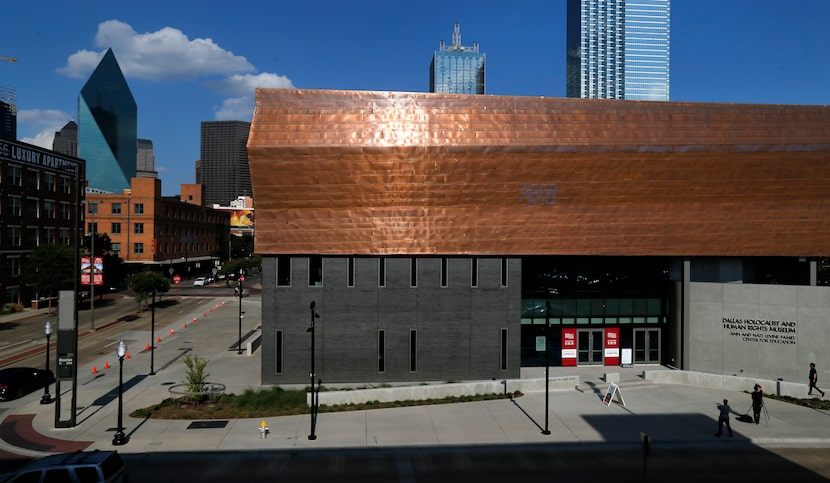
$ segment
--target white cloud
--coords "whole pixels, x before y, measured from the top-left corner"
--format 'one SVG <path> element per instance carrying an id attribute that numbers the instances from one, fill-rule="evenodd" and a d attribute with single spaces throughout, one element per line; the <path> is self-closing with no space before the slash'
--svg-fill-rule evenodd
<path id="1" fill-rule="evenodd" d="M 95 46 L 103 50 L 97 52 L 84 50 L 74 53 L 68 58 L 66 66 L 58 69 L 59 73 L 74 78 L 85 79 L 97 65 L 107 48 L 112 48 L 125 77 L 139 79 L 163 81 L 190 80 L 213 75 L 229 75 L 241 72 L 250 72 L 255 70 L 245 57 L 236 55 L 222 48 L 208 38 L 189 39 L 182 31 L 171 27 L 165 27 L 155 32 L 137 33 L 129 24 L 116 20 L 109 20 L 99 24 L 95 40 Z"/>
<path id="2" fill-rule="evenodd" d="M 22 142 L 34 145 L 48 149 L 52 149 L 55 132 L 60 130 L 64 125 L 74 117 L 68 113 L 58 110 L 45 110 L 36 109 L 32 110 L 22 110 L 17 112 L 17 119 L 20 125 L 31 126 L 33 131 L 36 131 L 33 135 L 20 138 Z"/>
<path id="3" fill-rule="evenodd" d="M 238 120 L 250 122 L 252 120 L 254 99 L 253 97 L 226 98 L 221 106 L 216 112 L 216 120 Z"/>
<path id="4" fill-rule="evenodd" d="M 251 121 L 255 100 L 255 90 L 260 87 L 285 88 L 293 87 L 291 80 L 286 77 L 271 73 L 254 74 L 236 74 L 219 81 L 211 81 L 207 84 L 220 93 L 233 96 L 224 100 L 221 107 L 215 113 L 217 120 L 240 120 Z"/>
<path id="5" fill-rule="evenodd" d="M 236 96 L 253 96 L 256 88 L 260 87 L 289 88 L 293 87 L 291 80 L 286 77 L 271 73 L 263 73 L 255 75 L 247 74 L 234 74 L 222 80 L 214 81 L 209 81 L 208 84 L 218 92 L 229 95 Z"/>

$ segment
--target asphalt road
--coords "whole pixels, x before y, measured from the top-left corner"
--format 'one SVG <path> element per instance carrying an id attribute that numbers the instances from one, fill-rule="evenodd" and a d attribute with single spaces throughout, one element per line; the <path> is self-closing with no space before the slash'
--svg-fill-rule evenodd
<path id="1" fill-rule="evenodd" d="M 152 317 L 145 316 L 150 310 L 142 303 L 143 317 L 130 317 L 140 309 L 133 292 L 106 293 L 101 299 L 97 294 L 94 304 L 94 332 L 92 310 L 88 300 L 79 304 L 79 365 L 97 358 L 102 354 L 113 352 L 121 331 L 149 330 Z M 11 367 L 42 367 L 45 363 L 46 338 L 44 328 L 46 322 L 51 321 L 55 332 L 58 318 L 57 308 L 53 307 L 54 312 L 18 321 L 0 321 L 0 368 Z M 195 287 L 189 285 L 173 286 L 169 292 L 156 299 L 155 321 L 157 326 L 164 326 L 178 319 L 185 313 L 192 313 L 202 302 L 199 297 L 212 297 L 222 294 L 233 294 L 233 288 L 227 288 L 223 282 L 211 286 Z M 56 340 L 54 331 L 50 344 L 54 352 Z"/>
<path id="2" fill-rule="evenodd" d="M 756 447 L 742 446 L 715 450 L 711 448 L 661 448 L 645 458 L 640 447 L 610 447 L 606 445 L 552 445 L 530 445 L 405 448 L 371 450 L 271 451 L 212 453 L 166 453 L 124 454 L 131 481 L 177 482 L 184 481 L 216 482 L 235 481 L 269 481 L 292 482 L 327 481 L 371 483 L 376 482 L 515 482 L 580 482 L 669 482 L 674 483 L 797 482 L 828 482 L 827 464 L 819 465 L 816 472 L 808 462 L 829 461 L 830 449 L 810 449 L 792 448 L 771 451 Z"/>

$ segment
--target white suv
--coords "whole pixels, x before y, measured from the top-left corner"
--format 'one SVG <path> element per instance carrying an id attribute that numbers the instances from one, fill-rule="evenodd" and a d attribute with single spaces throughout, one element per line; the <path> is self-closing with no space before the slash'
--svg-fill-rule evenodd
<path id="1" fill-rule="evenodd" d="M 206 278 L 204 277 L 199 277 L 195 279 L 193 283 L 193 286 L 205 286 L 206 284 Z"/>
<path id="2" fill-rule="evenodd" d="M 8 483 L 15 482 L 19 483 L 24 482 L 54 481 L 78 483 L 94 483 L 127 482 L 126 466 L 117 451 L 95 451 L 91 452 L 80 452 L 64 454 L 51 455 L 34 461 L 22 469 L 9 475 L 0 475 L 0 480 Z"/>

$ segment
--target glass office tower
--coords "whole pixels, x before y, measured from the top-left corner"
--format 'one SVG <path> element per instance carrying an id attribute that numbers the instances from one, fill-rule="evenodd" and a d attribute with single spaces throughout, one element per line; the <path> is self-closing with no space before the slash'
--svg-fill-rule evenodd
<path id="1" fill-rule="evenodd" d="M 112 50 L 108 49 L 104 56 L 82 89 L 78 99 L 78 156 L 86 161 L 86 170 L 89 187 L 109 192 L 118 193 L 130 188 L 130 179 L 136 176 L 137 142 L 137 106 Z"/>
<path id="2" fill-rule="evenodd" d="M 460 26 L 457 22 L 454 26 L 453 41 L 452 46 L 446 46 L 443 40 L 439 44 L 439 50 L 435 51 L 430 68 L 430 92 L 437 93 L 472 94 L 485 94 L 485 74 L 486 54 L 479 52 L 479 43 L 474 43 L 472 47 L 461 45 Z"/>
<path id="3" fill-rule="evenodd" d="M 223 206 L 229 206 L 230 202 L 241 196 L 253 196 L 248 160 L 247 147 L 248 136 L 251 123 L 244 121 L 202 121 L 201 126 L 201 141 L 199 171 L 196 182 L 202 184 L 204 205 L 210 207 L 216 204 Z"/>
<path id="4" fill-rule="evenodd" d="M 567 0 L 567 36 L 566 93 L 568 97 L 669 101 L 670 31 L 670 0 Z"/>

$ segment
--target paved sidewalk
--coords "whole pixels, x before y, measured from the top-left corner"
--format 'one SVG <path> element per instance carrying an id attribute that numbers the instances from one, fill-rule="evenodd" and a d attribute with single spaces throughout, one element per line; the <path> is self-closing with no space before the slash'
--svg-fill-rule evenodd
<path id="1" fill-rule="evenodd" d="M 579 386 L 551 391 L 548 400 L 549 414 L 545 418 L 546 392 L 530 392 L 519 398 L 479 402 L 319 414 L 316 429 L 317 440 L 309 441 L 310 419 L 309 415 L 265 418 L 270 434 L 263 440 L 260 430 L 262 418 L 222 421 L 193 425 L 194 421 L 137 419 L 126 416 L 133 410 L 155 404 L 169 396 L 168 388 L 185 380 L 184 354 L 192 353 L 208 360 L 209 381 L 228 385 L 226 390 L 237 394 L 259 386 L 260 352 L 239 354 L 235 346 L 239 338 L 238 299 L 206 299 L 200 313 L 182 313 L 179 322 L 155 330 L 162 340 L 156 343 L 154 358 L 155 375 L 150 376 L 149 330 L 123 334 L 131 355 L 124 362 L 124 427 L 130 440 L 124 447 L 111 445 L 117 422 L 118 360 L 114 353 L 117 341 L 112 341 L 112 354 L 102 354 L 94 375 L 91 366 L 79 368 L 77 425 L 73 428 L 54 429 L 55 405 L 39 405 L 41 393 L 33 393 L 16 402 L 0 403 L 0 418 L 3 424 L 0 452 L 32 457 L 83 445 L 87 450 L 115 448 L 128 453 L 185 451 L 290 449 L 547 443 L 628 445 L 639 444 L 641 433 L 650 434 L 654 445 L 710 446 L 744 444 L 768 447 L 787 446 L 830 447 L 830 413 L 768 399 L 760 425 L 732 421 L 734 437 L 715 438 L 717 404 L 726 397 L 737 414 L 746 412 L 751 404 L 749 393 L 694 386 L 647 383 L 641 376 L 643 369 L 656 369 L 660 366 L 550 368 L 551 377 L 579 375 Z M 243 338 L 259 325 L 261 306 L 257 298 L 244 298 Z M 619 390 L 624 402 L 602 403 L 608 385 L 603 378 L 606 371 L 620 374 Z M 523 369 L 522 378 L 544 378 L 545 368 Z M 546 426 L 551 434 L 541 434 Z M 111 368 L 102 369 L 107 361 Z"/>

